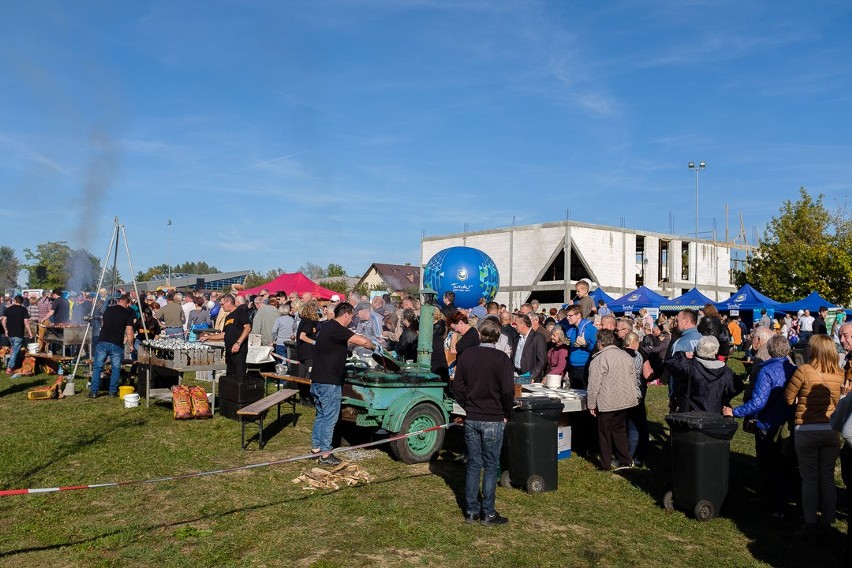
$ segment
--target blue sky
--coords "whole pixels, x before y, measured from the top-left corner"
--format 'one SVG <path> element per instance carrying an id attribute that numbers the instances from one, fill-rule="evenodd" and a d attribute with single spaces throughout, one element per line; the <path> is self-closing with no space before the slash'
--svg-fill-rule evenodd
<path id="1" fill-rule="evenodd" d="M 741 212 L 750 240 L 801 186 L 825 195 L 829 207 L 845 203 L 852 184 L 852 6 L 847 2 L 644 2 L 389 0 L 82 2 L 1 0 L 0 9 L 0 210 L 1 244 L 10 245 L 23 260 L 23 248 L 54 239 L 104 256 L 116 215 L 126 230 L 136 270 L 169 261 L 167 219 L 173 222 L 171 261 L 204 260 L 224 270 L 283 268 L 291 272 L 307 262 L 341 264 L 352 275 L 362 274 L 372 262 L 418 263 L 421 236 L 509 226 L 571 219 L 588 222 L 668 232 L 672 211 L 676 234 L 694 232 L 695 179 L 686 162 L 704 160 L 709 165 L 700 176 L 700 232 L 725 229 L 725 204 L 729 204 L 731 233 L 737 234 Z M 127 276 L 125 255 L 120 255 L 119 270 Z"/>

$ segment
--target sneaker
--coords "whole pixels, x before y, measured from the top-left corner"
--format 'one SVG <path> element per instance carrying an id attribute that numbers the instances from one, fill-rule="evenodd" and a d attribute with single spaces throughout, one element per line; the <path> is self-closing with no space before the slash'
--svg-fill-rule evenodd
<path id="1" fill-rule="evenodd" d="M 115 393 L 110 392 L 109 395 L 110 398 L 118 398 L 118 396 L 119 396 L 117 392 Z"/>
<path id="2" fill-rule="evenodd" d="M 7 375 L 11 375 L 12 374 L 12 370 L 11 368 L 7 368 L 5 371 L 5 372 Z"/>
<path id="3" fill-rule="evenodd" d="M 472 513 L 466 513 L 465 516 L 465 523 L 468 524 L 473 524 L 479 521 L 480 521 L 480 514 L 478 513 L 470 514 Z"/>
<path id="4" fill-rule="evenodd" d="M 333 454 L 329 454 L 326 456 L 320 456 L 318 460 L 318 464 L 330 466 L 336 466 L 342 463 L 342 460 L 338 458 Z"/>
<path id="5" fill-rule="evenodd" d="M 496 510 L 492 515 L 486 516 L 481 518 L 480 523 L 482 526 L 503 525 L 508 523 L 510 521 L 505 517 L 501 516 Z"/>
<path id="6" fill-rule="evenodd" d="M 90 391 L 86 396 L 90 399 L 94 399 L 98 397 L 98 394 L 94 392 Z"/>

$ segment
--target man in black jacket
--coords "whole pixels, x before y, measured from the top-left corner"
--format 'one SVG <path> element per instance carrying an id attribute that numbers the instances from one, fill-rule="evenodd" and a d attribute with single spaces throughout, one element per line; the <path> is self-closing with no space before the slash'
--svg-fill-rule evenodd
<path id="1" fill-rule="evenodd" d="M 723 406 L 730 406 L 730 400 L 742 390 L 737 384 L 732 371 L 725 363 L 717 358 L 719 343 L 714 336 L 701 336 L 694 353 L 684 352 L 675 353 L 672 357 L 666 360 L 665 365 L 675 379 L 675 390 L 673 394 L 674 412 L 703 411 L 717 413 L 721 413 Z"/>
<path id="2" fill-rule="evenodd" d="M 453 386 L 456 400 L 466 413 L 464 428 L 468 459 L 466 473 L 466 501 L 465 522 L 469 524 L 479 521 L 484 526 L 505 524 L 509 521 L 495 510 L 495 494 L 499 469 L 499 457 L 502 445 L 505 423 L 511 415 L 514 399 L 513 365 L 508 356 L 492 346 L 500 336 L 500 325 L 490 319 L 486 319 L 478 326 L 482 344 L 468 348 L 459 356 Z M 480 476 L 482 476 L 481 495 L 480 500 Z"/>
<path id="3" fill-rule="evenodd" d="M 827 328 L 826 319 L 828 312 L 828 308 L 824 306 L 820 306 L 817 317 L 814 317 L 813 327 L 812 327 L 814 335 L 819 334 L 828 334 L 829 330 Z"/>
<path id="4" fill-rule="evenodd" d="M 516 371 L 520 374 L 529 373 L 533 383 L 542 381 L 547 365 L 547 350 L 546 341 L 542 334 L 533 331 L 530 315 L 516 315 L 514 322 L 519 335 L 514 344 L 513 351 L 513 360 Z"/>

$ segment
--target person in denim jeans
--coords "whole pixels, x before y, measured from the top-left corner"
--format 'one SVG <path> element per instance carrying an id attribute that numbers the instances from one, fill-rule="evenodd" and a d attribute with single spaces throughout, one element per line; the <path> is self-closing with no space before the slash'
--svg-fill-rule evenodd
<path id="1" fill-rule="evenodd" d="M 344 301 L 335 308 L 334 319 L 327 321 L 317 336 L 314 353 L 314 364 L 311 374 L 311 387 L 310 392 L 316 405 L 316 417 L 312 431 L 312 453 L 318 456 L 318 463 L 331 466 L 339 465 L 342 461 L 331 453 L 333 433 L 340 413 L 342 385 L 345 374 L 345 362 L 347 357 L 349 344 L 357 345 L 372 350 L 376 349 L 376 345 L 364 336 L 356 334 L 347 328 L 353 319 L 354 309 L 350 303 Z"/>
<path id="2" fill-rule="evenodd" d="M 17 362 L 25 337 L 32 338 L 32 332 L 30 326 L 29 313 L 27 309 L 23 307 L 23 297 L 20 295 L 15 295 L 12 306 L 7 307 L 0 320 L 6 335 L 8 336 L 11 344 L 10 358 L 6 370 L 7 374 L 12 374 L 13 370 L 17 368 Z"/>
<path id="3" fill-rule="evenodd" d="M 109 388 L 109 395 L 117 398 L 121 367 L 124 356 L 124 345 L 129 344 L 133 350 L 133 333 L 134 313 L 129 307 L 131 300 L 130 294 L 123 294 L 114 305 L 110 306 L 104 311 L 102 327 L 99 340 L 95 348 L 92 376 L 88 398 L 97 398 L 100 386 L 101 376 L 107 357 L 111 364 L 111 378 Z"/>
<path id="4" fill-rule="evenodd" d="M 458 403 L 465 411 L 464 433 L 467 450 L 467 462 L 465 492 L 466 498 L 465 522 L 469 524 L 477 522 L 485 526 L 504 524 L 509 521 L 495 510 L 496 487 L 499 471 L 499 458 L 502 445 L 505 424 L 511 415 L 514 402 L 514 366 L 511 359 L 503 352 L 493 348 L 501 333 L 500 325 L 492 319 L 486 319 L 479 325 L 480 345 L 467 348 L 458 358 L 453 388 Z"/>

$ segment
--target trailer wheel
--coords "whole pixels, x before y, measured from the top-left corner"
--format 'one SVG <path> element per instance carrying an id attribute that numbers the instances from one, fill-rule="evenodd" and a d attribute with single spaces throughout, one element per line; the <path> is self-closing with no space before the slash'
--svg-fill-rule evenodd
<path id="1" fill-rule="evenodd" d="M 530 476 L 527 480 L 526 485 L 526 492 L 533 494 L 543 492 L 545 489 L 545 484 L 544 479 L 540 476 L 535 474 Z"/>
<path id="2" fill-rule="evenodd" d="M 707 521 L 715 516 L 715 509 L 712 503 L 706 500 L 699 500 L 694 509 L 694 514 L 696 519 L 700 521 Z"/>
<path id="3" fill-rule="evenodd" d="M 390 442 L 390 448 L 395 457 L 407 464 L 428 462 L 434 454 L 438 452 L 443 445 L 445 434 L 445 429 L 441 428 Z M 421 403 L 413 407 L 408 413 L 403 420 L 399 434 L 405 434 L 433 428 L 444 424 L 443 415 L 433 404 Z"/>

